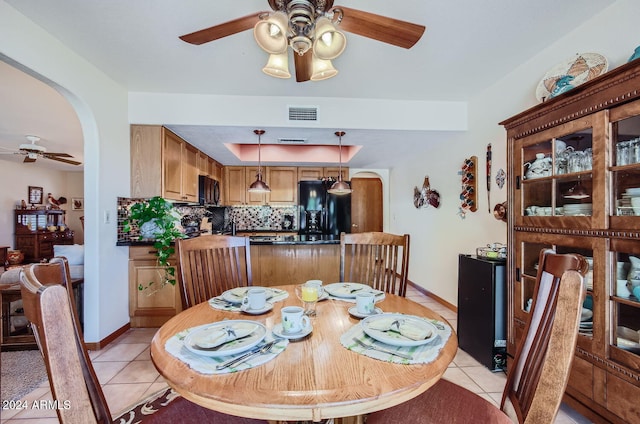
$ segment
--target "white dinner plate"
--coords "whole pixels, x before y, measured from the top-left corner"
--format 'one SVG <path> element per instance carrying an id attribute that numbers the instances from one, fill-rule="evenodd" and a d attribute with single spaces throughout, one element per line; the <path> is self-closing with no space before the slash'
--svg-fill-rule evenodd
<path id="1" fill-rule="evenodd" d="M 240 308 L 242 312 L 253 315 L 259 315 L 267 312 L 273 309 L 273 303 L 269 302 L 266 302 L 264 307 L 260 309 L 251 309 L 248 304 L 243 304 Z"/>
<path id="2" fill-rule="evenodd" d="M 266 291 L 267 299 L 271 299 L 274 295 L 274 291 L 266 287 L 251 286 L 249 287 L 239 287 L 228 290 L 222 293 L 221 297 L 225 300 L 231 303 L 237 304 L 241 303 L 243 299 L 246 295 L 248 290 L 252 288 L 264 288 Z"/>
<path id="3" fill-rule="evenodd" d="M 385 313 L 370 316 L 362 320 L 360 324 L 365 334 L 381 342 L 395 346 L 407 347 L 423 345 L 433 340 L 437 335 L 437 328 L 430 322 L 419 317 L 401 314 Z M 420 340 L 414 340 L 393 331 L 384 331 L 374 328 L 376 324 L 380 324 L 380 320 L 400 321 L 430 332 L 429 336 Z"/>
<path id="4" fill-rule="evenodd" d="M 307 336 L 312 332 L 313 328 L 311 325 L 305 329 L 299 332 L 293 333 L 288 333 L 284 332 L 282 324 L 278 323 L 273 327 L 272 331 L 276 336 L 290 340 L 300 339 Z"/>
<path id="5" fill-rule="evenodd" d="M 192 352 L 199 355 L 211 357 L 217 357 L 228 356 L 243 352 L 257 345 L 265 338 L 267 331 L 265 326 L 261 323 L 249 320 L 226 320 L 200 326 L 195 328 L 185 337 L 183 342 L 185 347 Z M 211 348 L 198 345 L 200 341 L 225 329 L 229 328 L 239 332 L 242 330 L 251 331 L 247 337 L 243 337 Z M 252 332 L 250 326 L 254 326 L 255 328 Z"/>
<path id="6" fill-rule="evenodd" d="M 329 284 L 323 287 L 326 292 L 333 296 L 343 298 L 355 298 L 358 293 L 366 290 L 370 291 L 371 287 L 367 285 L 358 283 L 346 282 L 341 282 L 339 283 L 335 283 Z"/>
<path id="7" fill-rule="evenodd" d="M 382 310 L 379 308 L 375 308 L 372 314 L 363 314 L 359 312 L 358 313 L 357 306 L 355 306 L 348 309 L 349 314 L 357 318 L 364 318 L 378 314 L 382 314 Z"/>

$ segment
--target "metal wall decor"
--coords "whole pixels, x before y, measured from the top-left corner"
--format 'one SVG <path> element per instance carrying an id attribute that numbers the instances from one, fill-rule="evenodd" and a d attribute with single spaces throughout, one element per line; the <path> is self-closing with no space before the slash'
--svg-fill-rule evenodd
<path id="1" fill-rule="evenodd" d="M 462 168 L 458 173 L 461 177 L 462 186 L 461 186 L 462 190 L 460 196 L 461 204 L 458 215 L 464 219 L 467 211 L 475 212 L 477 209 L 477 180 L 476 176 L 477 170 L 477 159 L 476 155 L 464 160 Z"/>
<path id="2" fill-rule="evenodd" d="M 414 188 L 414 206 L 417 208 L 425 208 L 431 206 L 438 208 L 440 204 L 440 196 L 438 191 L 432 190 L 430 186 L 429 177 L 425 176 L 421 190 L 416 185 Z"/>

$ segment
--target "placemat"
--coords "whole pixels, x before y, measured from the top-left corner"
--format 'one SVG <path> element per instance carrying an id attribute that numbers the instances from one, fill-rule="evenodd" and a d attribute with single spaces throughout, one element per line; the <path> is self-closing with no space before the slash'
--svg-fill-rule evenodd
<path id="1" fill-rule="evenodd" d="M 241 312 L 241 304 L 235 304 L 227 301 L 221 295 L 209 299 L 208 303 L 212 308 L 222 310 L 236 312 Z M 274 295 L 267 301 L 274 303 L 286 299 L 289 295 L 287 291 L 285 290 L 273 288 L 267 288 L 272 291 L 273 291 Z"/>
<path id="2" fill-rule="evenodd" d="M 446 343 L 452 333 L 451 327 L 447 324 L 438 320 L 421 317 L 416 317 L 428 321 L 435 325 L 437 329 L 437 336 L 431 341 L 423 345 L 411 347 L 399 347 L 386 344 L 378 341 L 365 334 L 360 324 L 355 325 L 348 329 L 340 338 L 341 344 L 346 348 L 353 351 L 381 361 L 403 364 L 423 364 L 433 362 L 438 356 L 439 352 Z M 382 352 L 371 349 L 367 349 L 354 342 L 354 337 L 369 345 L 376 346 L 412 356 L 414 359 L 406 359 Z"/>
<path id="3" fill-rule="evenodd" d="M 185 347 L 183 341 L 189 332 L 200 327 L 198 326 L 181 331 L 167 340 L 165 348 L 168 353 L 187 364 L 191 368 L 200 373 L 209 375 L 216 374 L 223 374 L 240 371 L 256 367 L 268 362 L 285 350 L 288 345 L 289 341 L 285 339 L 281 339 L 276 343 L 268 354 L 257 355 L 237 365 L 220 370 L 215 369 L 217 365 L 245 353 L 247 351 L 234 355 L 214 358 L 198 355 L 192 352 Z M 258 347 L 270 341 L 274 340 L 273 334 L 269 331 L 263 342 L 258 345 Z"/>

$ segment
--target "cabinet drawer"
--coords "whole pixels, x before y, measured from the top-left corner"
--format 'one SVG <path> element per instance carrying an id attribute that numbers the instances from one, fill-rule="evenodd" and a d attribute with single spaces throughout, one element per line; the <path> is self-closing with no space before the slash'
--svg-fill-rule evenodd
<path id="1" fill-rule="evenodd" d="M 608 394 L 614 394 L 616 395 L 607 397 L 607 410 L 622 418 L 626 423 L 636 423 L 640 422 L 640 409 L 638 406 L 638 401 L 640 398 L 640 388 L 608 373 L 606 386 Z"/>
<path id="2" fill-rule="evenodd" d="M 570 392 L 573 391 L 581 394 L 590 399 L 594 399 L 593 390 L 593 365 L 590 363 L 576 356 L 573 361 L 570 377 L 568 384 L 568 388 Z"/>
<path id="3" fill-rule="evenodd" d="M 157 249 L 150 245 L 148 246 L 129 246 L 129 258 L 133 260 L 157 260 L 157 255 L 156 257 Z M 171 256 L 169 261 L 175 261 L 175 256 Z"/>

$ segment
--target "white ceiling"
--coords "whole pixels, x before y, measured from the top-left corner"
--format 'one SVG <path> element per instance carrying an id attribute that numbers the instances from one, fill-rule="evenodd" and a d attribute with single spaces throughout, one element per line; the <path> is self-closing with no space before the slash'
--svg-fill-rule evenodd
<path id="1" fill-rule="evenodd" d="M 616 0 L 547 0 L 525 1 L 501 0 L 394 0 L 336 0 L 334 6 L 341 5 L 424 25 L 428 28 L 421 40 L 412 49 L 407 50 L 347 33 L 347 49 L 334 63 L 340 74 L 326 81 L 300 83 L 268 77 L 260 71 L 268 57 L 257 46 L 250 30 L 199 46 L 183 43 L 178 36 L 269 8 L 267 0 L 135 0 L 55 0 L 5 0 L 12 6 L 132 92 L 192 93 L 230 95 L 371 98 L 381 99 L 463 101 L 468 100 L 585 20 L 611 4 Z M 0 106 L 0 147 L 13 148 L 24 142 L 27 134 L 39 135 L 49 151 L 65 151 L 82 161 L 82 138 L 78 121 L 70 107 L 56 91 L 0 62 L 0 94 L 4 100 Z M 444 134 L 431 132 L 373 132 L 365 128 L 350 130 L 343 140 L 345 144 L 363 144 L 363 148 L 348 166 L 391 167 L 390 157 L 399 156 L 397 147 L 388 141 L 402 137 L 404 150 L 408 153 L 441 139 Z M 189 141 L 226 165 L 235 161 L 220 144 L 229 140 L 256 143 L 253 128 L 191 127 L 172 127 Z M 332 132 L 315 129 L 269 128 L 262 142 L 275 142 L 276 137 L 308 137 L 322 144 L 337 142 Z M 54 165 L 54 161 L 39 159 L 36 166 Z M 0 155 L 2 160 L 22 160 L 11 155 Z"/>

